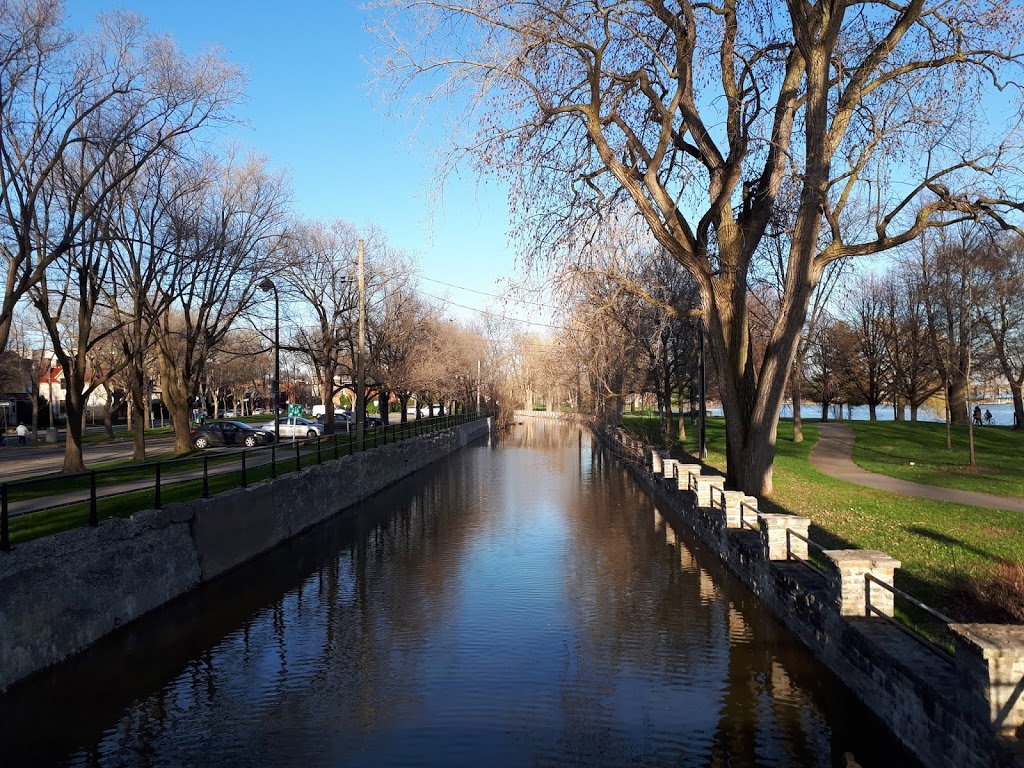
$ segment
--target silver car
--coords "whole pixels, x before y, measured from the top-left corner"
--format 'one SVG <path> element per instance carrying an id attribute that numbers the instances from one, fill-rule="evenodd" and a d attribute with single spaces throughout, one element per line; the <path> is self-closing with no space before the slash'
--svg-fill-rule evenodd
<path id="1" fill-rule="evenodd" d="M 279 421 L 279 433 L 281 438 L 315 438 L 324 435 L 324 427 L 316 422 L 300 417 L 281 417 Z M 262 425 L 261 429 L 268 430 L 272 432 L 275 430 L 275 423 L 271 421 Z"/>

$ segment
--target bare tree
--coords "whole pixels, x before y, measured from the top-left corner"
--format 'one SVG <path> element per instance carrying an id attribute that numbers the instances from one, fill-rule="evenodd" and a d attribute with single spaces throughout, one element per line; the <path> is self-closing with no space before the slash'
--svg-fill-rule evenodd
<path id="1" fill-rule="evenodd" d="M 811 297 L 827 263 L 882 252 L 911 241 L 927 229 L 981 214 L 999 216 L 1016 205 L 1006 192 L 1018 165 L 1018 126 L 992 137 L 980 93 L 989 88 L 1017 88 L 1020 55 L 1016 30 L 1024 10 L 1012 2 L 963 0 L 932 7 L 920 2 L 790 2 L 784 7 L 757 0 L 667 5 L 651 0 L 581 5 L 483 0 L 383 0 L 385 16 L 376 29 L 392 44 L 382 67 L 404 96 L 461 96 L 478 131 L 468 138 L 456 135 L 454 158 L 470 151 L 481 163 L 511 178 L 519 204 L 524 242 L 537 255 L 579 230 L 594 213 L 628 198 L 666 251 L 692 274 L 699 287 L 726 416 L 729 483 L 753 493 L 770 494 L 777 420 Z M 781 304 L 761 362 L 752 358 L 748 296 L 750 270 L 787 176 L 798 187 Z M 854 218 L 870 222 L 865 239 L 854 238 L 845 223 Z"/>
<path id="2" fill-rule="evenodd" d="M 291 253 L 288 269 L 281 274 L 284 297 L 293 301 L 295 328 L 291 335 L 290 349 L 309 358 L 325 410 L 325 428 L 327 433 L 333 433 L 335 428 L 334 397 L 340 390 L 342 373 L 352 376 L 355 367 L 351 364 L 358 308 L 355 274 L 355 256 L 359 232 L 350 224 L 339 219 L 329 223 L 309 222 L 295 227 L 289 245 Z"/>
<path id="3" fill-rule="evenodd" d="M 0 55 L 0 250 L 6 275 L 0 313 L 0 351 L 7 345 L 15 304 L 34 286 L 39 284 L 49 267 L 81 242 L 84 228 L 130 178 L 154 156 L 182 143 L 203 125 L 224 117 L 226 108 L 238 97 L 239 73 L 214 54 L 192 59 L 183 56 L 169 39 L 148 35 L 140 17 L 123 12 L 101 16 L 98 31 L 90 37 L 74 36 L 61 27 L 61 4 L 55 0 L 16 0 L 0 4 L 0 34 L 5 42 Z M 59 217 L 51 206 L 54 187 L 61 189 L 62 206 Z M 112 168 L 111 161 L 117 155 L 121 161 Z M 45 230 L 45 241 L 36 237 Z"/>
<path id="4" fill-rule="evenodd" d="M 877 408 L 891 392 L 891 375 L 885 342 L 885 325 L 884 306 L 881 281 L 874 276 L 866 276 L 858 280 L 847 300 L 846 321 L 852 331 L 848 362 L 848 386 L 857 399 L 868 406 L 870 421 L 877 421 Z"/>
<path id="5" fill-rule="evenodd" d="M 978 311 L 981 323 L 991 340 L 994 356 L 1011 392 L 1014 408 L 1014 429 L 1024 429 L 1024 399 L 1021 394 L 1024 383 L 1024 242 L 1017 236 L 1000 238 L 993 242 L 991 254 L 982 261 L 977 294 L 979 298 Z"/>
<path id="6" fill-rule="evenodd" d="M 167 250 L 174 255 L 159 280 L 148 319 L 152 323 L 162 391 L 174 427 L 176 451 L 190 450 L 189 425 L 193 399 L 200 388 L 209 356 L 253 305 L 260 277 L 278 271 L 285 232 L 286 179 L 269 171 L 265 159 L 251 157 L 221 165 L 209 163 L 202 168 L 201 195 L 194 199 L 182 198 L 170 214 L 174 237 Z"/>
<path id="7" fill-rule="evenodd" d="M 910 264 L 885 278 L 880 290 L 884 319 L 884 342 L 889 367 L 891 371 L 898 418 L 902 401 L 909 405 L 911 421 L 917 421 L 920 407 L 931 397 L 942 389 L 942 381 L 938 375 L 934 348 L 928 329 L 928 320 L 920 278 L 916 277 L 914 265 Z"/>

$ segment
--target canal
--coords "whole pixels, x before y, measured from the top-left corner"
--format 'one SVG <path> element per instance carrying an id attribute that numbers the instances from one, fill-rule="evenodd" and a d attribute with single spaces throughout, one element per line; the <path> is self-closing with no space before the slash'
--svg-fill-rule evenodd
<path id="1" fill-rule="evenodd" d="M 434 465 L 365 503 L 359 521 L 339 517 L 111 637 L 0 699 L 0 765 L 150 766 L 223 765 L 288 766 L 913 766 L 915 762 L 862 706 L 687 535 L 664 520 L 623 469 L 608 458 L 588 434 L 573 426 L 529 420 L 488 443 L 480 443 Z"/>

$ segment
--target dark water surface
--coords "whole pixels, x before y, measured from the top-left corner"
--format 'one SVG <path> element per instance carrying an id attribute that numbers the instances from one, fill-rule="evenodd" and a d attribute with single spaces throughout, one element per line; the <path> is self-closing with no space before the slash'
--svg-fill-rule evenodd
<path id="1" fill-rule="evenodd" d="M 681 532 L 675 533 L 619 466 L 607 461 L 588 435 L 570 426 L 529 422 L 488 445 L 475 445 L 363 504 L 364 522 L 334 520 L 110 638 L 79 657 L 0 699 L 0 765 L 162 766 L 209 765 L 294 766 L 881 766 L 914 764 L 874 718 L 761 609 L 756 600 Z"/>

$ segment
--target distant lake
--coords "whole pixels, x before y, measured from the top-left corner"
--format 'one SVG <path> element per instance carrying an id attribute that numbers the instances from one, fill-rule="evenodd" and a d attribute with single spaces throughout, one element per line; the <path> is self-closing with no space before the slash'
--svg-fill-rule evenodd
<path id="1" fill-rule="evenodd" d="M 839 413 L 840 406 L 831 406 L 829 412 L 829 419 L 858 420 L 869 421 L 870 413 L 866 405 L 848 407 L 843 405 L 841 414 Z M 994 426 L 1012 426 L 1014 410 L 1012 404 L 981 404 L 982 412 L 988 410 L 992 412 Z M 918 412 L 918 421 L 943 423 L 945 414 L 923 406 Z M 821 405 L 816 403 L 801 403 L 801 414 L 804 419 L 821 419 Z M 891 404 L 877 407 L 876 414 L 879 421 L 894 421 L 894 410 Z M 792 405 L 784 404 L 780 415 L 784 420 L 793 418 Z M 711 416 L 723 417 L 722 408 L 708 407 Z M 905 419 L 910 420 L 910 408 L 904 408 Z"/>
<path id="2" fill-rule="evenodd" d="M 981 404 L 982 413 L 987 409 L 992 412 L 994 426 L 1013 426 L 1013 404 Z M 869 408 L 865 406 L 842 407 L 842 415 L 839 414 L 839 406 L 832 406 L 829 412 L 829 419 L 869 420 Z M 918 412 L 919 421 L 944 422 L 944 412 L 923 407 Z M 801 403 L 801 416 L 806 419 L 821 418 L 821 405 L 814 403 Z M 879 421 L 894 421 L 894 410 L 891 404 L 877 407 L 876 414 Z M 781 417 L 785 419 L 791 419 L 793 415 L 792 406 L 787 404 L 782 408 Z M 910 408 L 904 408 L 905 419 L 910 419 Z M 720 409 L 717 415 L 722 415 Z"/>

